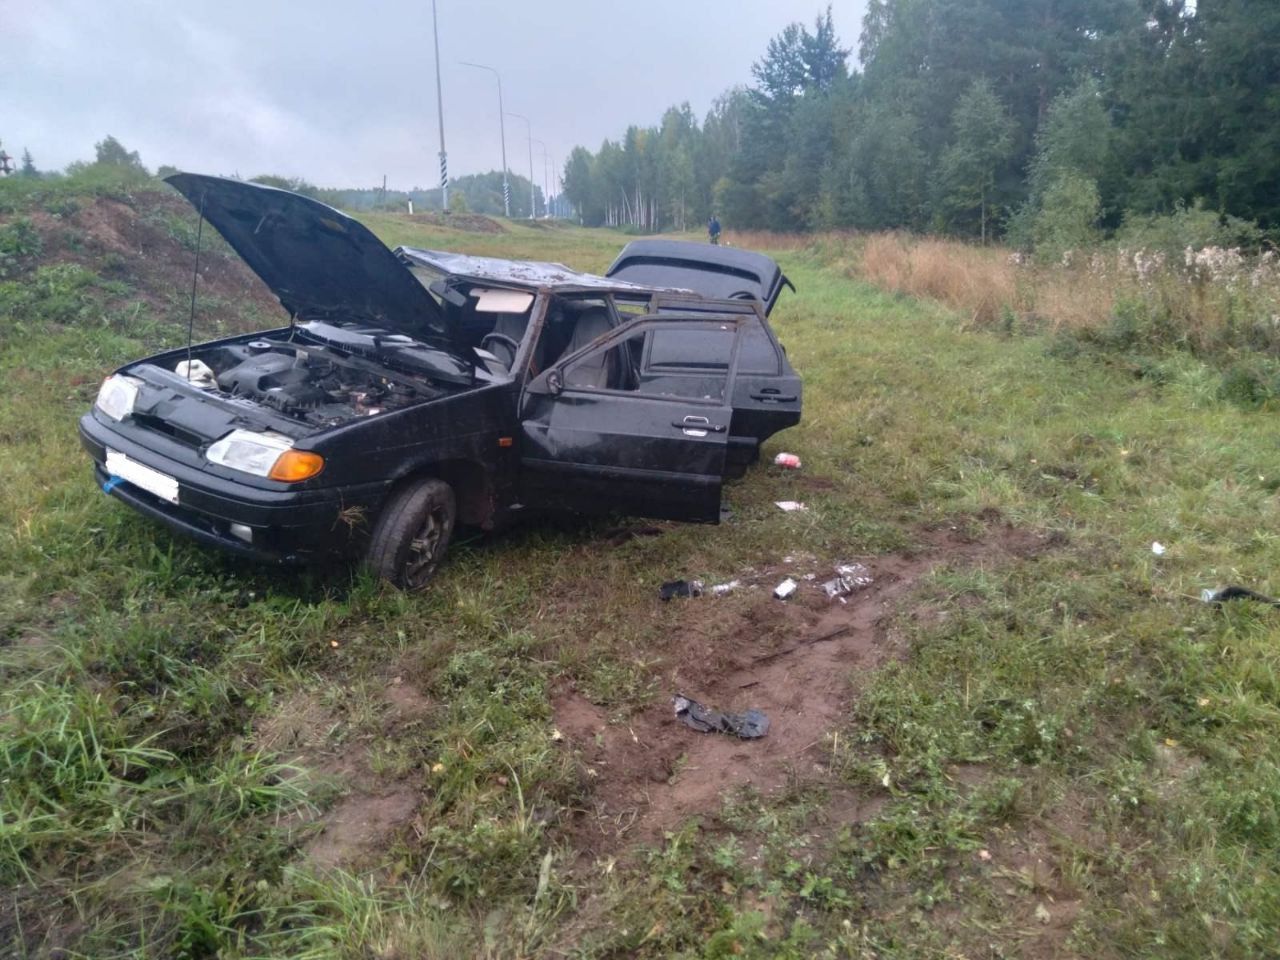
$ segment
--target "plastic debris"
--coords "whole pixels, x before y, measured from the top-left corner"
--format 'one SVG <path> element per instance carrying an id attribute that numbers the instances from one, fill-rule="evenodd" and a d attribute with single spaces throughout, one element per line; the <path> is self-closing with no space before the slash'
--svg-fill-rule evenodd
<path id="1" fill-rule="evenodd" d="M 697 579 L 689 581 L 681 579 L 663 583 L 660 588 L 660 599 L 665 602 L 675 598 L 686 598 L 702 596 L 703 591 L 703 583 Z"/>
<path id="2" fill-rule="evenodd" d="M 1231 585 L 1215 590 L 1204 589 L 1201 594 L 1202 602 L 1215 604 L 1230 600 L 1241 599 L 1247 599 L 1274 607 L 1280 608 L 1280 600 L 1265 595 L 1247 588 L 1235 585 Z"/>
<path id="3" fill-rule="evenodd" d="M 770 726 L 769 718 L 762 712 L 753 708 L 739 714 L 726 713 L 711 709 L 681 694 L 677 694 L 673 699 L 675 717 L 686 726 L 699 732 L 718 732 L 732 735 L 745 739 L 756 739 L 765 736 Z"/>
<path id="4" fill-rule="evenodd" d="M 788 577 L 779 584 L 774 590 L 774 596 L 779 599 L 785 600 L 795 593 L 797 589 L 797 582 L 793 579 Z"/>
<path id="5" fill-rule="evenodd" d="M 855 563 L 837 566 L 835 570 L 837 577 L 822 584 L 822 588 L 829 599 L 840 599 L 861 588 L 871 585 L 874 581 L 869 569 L 863 565 Z"/>
<path id="6" fill-rule="evenodd" d="M 725 583 L 714 585 L 710 588 L 710 593 L 715 596 L 724 596 L 743 586 L 741 580 L 735 579 Z"/>
<path id="7" fill-rule="evenodd" d="M 1158 541 L 1154 541 L 1151 546 L 1151 552 L 1156 556 L 1162 556 L 1166 553 L 1167 549 L 1165 545 Z"/>
<path id="8" fill-rule="evenodd" d="M 804 503 L 796 501 L 778 501 L 774 504 L 782 510 L 786 512 L 799 512 L 806 511 L 807 507 Z"/>
<path id="9" fill-rule="evenodd" d="M 212 389 L 217 386 L 214 371 L 201 360 L 182 360 L 176 366 L 174 372 L 180 377 L 186 380 L 192 385 L 201 389 Z"/>
<path id="10" fill-rule="evenodd" d="M 797 455 L 783 452 L 776 455 L 774 460 L 774 464 L 785 469 L 800 469 L 801 465 L 801 460 Z"/>

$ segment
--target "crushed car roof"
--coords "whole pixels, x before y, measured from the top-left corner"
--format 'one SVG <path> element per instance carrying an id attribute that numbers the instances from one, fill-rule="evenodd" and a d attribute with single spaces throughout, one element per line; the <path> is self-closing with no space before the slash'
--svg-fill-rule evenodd
<path id="1" fill-rule="evenodd" d="M 407 247 L 399 247 L 396 252 L 411 265 L 423 265 L 449 276 L 533 288 L 561 288 L 596 290 L 603 292 L 668 292 L 691 293 L 691 291 L 680 288 L 643 285 L 575 271 L 565 265 L 559 263 L 502 259 Z"/>

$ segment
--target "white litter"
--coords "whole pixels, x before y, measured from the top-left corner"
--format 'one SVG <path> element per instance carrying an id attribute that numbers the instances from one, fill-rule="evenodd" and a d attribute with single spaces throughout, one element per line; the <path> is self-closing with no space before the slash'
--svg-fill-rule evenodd
<path id="1" fill-rule="evenodd" d="M 778 585 L 774 591 L 774 596 L 779 599 L 786 599 L 796 592 L 797 588 L 797 584 L 795 580 L 787 578 Z"/>
<path id="2" fill-rule="evenodd" d="M 742 581 L 735 579 L 725 583 L 714 585 L 710 588 L 710 593 L 715 596 L 722 596 L 728 594 L 742 586 Z"/>
<path id="3" fill-rule="evenodd" d="M 791 512 L 806 511 L 807 507 L 804 503 L 796 501 L 780 501 L 775 502 L 777 507 L 786 512 Z"/>
<path id="4" fill-rule="evenodd" d="M 1167 549 L 1165 545 L 1158 541 L 1152 542 L 1151 549 L 1152 553 L 1156 556 L 1162 556 L 1166 553 Z"/>

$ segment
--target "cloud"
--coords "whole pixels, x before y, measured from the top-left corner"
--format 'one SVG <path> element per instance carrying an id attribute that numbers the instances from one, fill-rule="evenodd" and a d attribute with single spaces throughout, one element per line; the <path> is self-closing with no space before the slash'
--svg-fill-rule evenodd
<path id="1" fill-rule="evenodd" d="M 145 0 L 45 0 L 0 8 L 0 136 L 11 153 L 30 148 L 39 167 L 56 168 L 91 156 L 93 143 L 112 133 L 152 167 L 164 163 L 203 172 L 278 173 L 329 185 L 377 183 L 385 172 L 397 187 L 435 183 L 438 143 L 430 5 L 417 0 L 373 0 L 367 4 L 314 0 L 305 6 L 257 0 L 188 0 L 182 4 Z M 790 19 L 813 20 L 821 0 L 656 0 L 634 5 L 601 4 L 595 0 L 542 0 L 537 4 L 499 0 L 439 0 L 447 140 L 453 175 L 500 167 L 496 96 L 492 76 L 458 65 L 464 59 L 488 63 L 502 70 L 507 109 L 531 117 L 534 133 L 560 162 L 576 143 L 595 149 L 605 137 L 619 138 L 628 124 L 655 124 L 666 107 L 688 99 L 700 118 L 720 91 L 750 79 L 749 66 Z M 507 121 L 508 163 L 522 173 L 529 163 L 523 123 Z M 855 42 L 864 0 L 836 9 L 836 24 L 847 46 Z M 535 147 L 535 175 L 541 180 L 540 151 Z"/>

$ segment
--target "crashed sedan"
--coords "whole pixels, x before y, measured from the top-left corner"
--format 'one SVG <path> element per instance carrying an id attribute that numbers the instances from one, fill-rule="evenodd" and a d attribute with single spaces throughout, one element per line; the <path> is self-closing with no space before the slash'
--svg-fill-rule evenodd
<path id="1" fill-rule="evenodd" d="M 275 293 L 290 318 L 287 326 L 170 351 L 127 364 L 109 376 L 79 428 L 101 489 L 130 507 L 206 544 L 271 562 L 301 562 L 358 551 L 369 569 L 405 589 L 421 589 L 438 566 L 458 523 L 489 530 L 525 511 L 562 509 L 714 523 L 719 520 L 722 483 L 756 459 L 762 441 L 800 420 L 801 386 L 766 318 L 786 280 L 772 260 L 760 254 L 671 241 L 639 241 L 626 248 L 605 277 L 577 273 L 559 264 L 502 260 L 402 247 L 393 252 L 360 223 L 316 201 L 271 187 L 180 173 L 168 179 Z"/>

